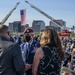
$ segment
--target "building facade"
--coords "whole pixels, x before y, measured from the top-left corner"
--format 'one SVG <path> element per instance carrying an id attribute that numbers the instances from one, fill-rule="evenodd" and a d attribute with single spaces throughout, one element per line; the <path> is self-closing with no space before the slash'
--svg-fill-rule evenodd
<path id="1" fill-rule="evenodd" d="M 21 21 L 15 21 L 11 23 L 9 23 L 9 29 L 11 33 L 17 32 L 18 33 L 23 32 L 25 28 L 25 27 L 29 27 L 29 25 L 27 24 L 23 26 L 21 26 Z"/>
<path id="2" fill-rule="evenodd" d="M 53 27 L 55 27 L 56 31 L 61 32 L 59 31 L 63 31 L 63 29 L 56 24 L 51 21 L 50 21 L 49 25 Z M 60 24 L 61 24 L 64 29 L 66 26 L 66 22 L 62 20 L 55 20 Z"/>
<path id="3" fill-rule="evenodd" d="M 35 21 L 35 19 L 32 24 L 32 28 L 35 33 L 38 32 L 40 32 L 45 29 L 45 25 L 44 21 L 38 20 Z"/>

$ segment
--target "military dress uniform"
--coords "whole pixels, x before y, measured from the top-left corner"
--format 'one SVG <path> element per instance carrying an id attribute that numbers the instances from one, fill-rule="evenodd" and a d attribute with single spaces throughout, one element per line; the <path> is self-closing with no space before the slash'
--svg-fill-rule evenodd
<path id="1" fill-rule="evenodd" d="M 36 41 L 33 39 L 32 38 L 31 42 L 25 42 L 23 50 L 25 54 L 25 59 L 24 57 L 25 63 L 32 65 L 31 66 L 31 70 L 30 68 L 27 72 L 26 70 L 26 75 L 32 75 L 32 66 L 35 52 L 37 51 L 33 49 L 35 48 L 39 48 L 40 46 L 40 44 Z M 30 28 L 28 28 L 24 30 L 24 35 L 25 33 L 28 34 L 32 34 L 33 36 L 33 30 Z"/>

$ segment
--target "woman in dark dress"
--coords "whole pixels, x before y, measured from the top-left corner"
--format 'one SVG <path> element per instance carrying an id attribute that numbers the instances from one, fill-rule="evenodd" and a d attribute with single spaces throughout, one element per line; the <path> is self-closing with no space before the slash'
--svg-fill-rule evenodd
<path id="1" fill-rule="evenodd" d="M 50 29 L 45 29 L 42 34 L 41 37 L 41 38 L 40 42 L 41 46 L 36 52 L 35 57 L 34 55 L 33 67 L 32 72 L 33 70 L 33 75 L 60 75 L 60 71 L 62 62 L 64 55 L 61 44 L 61 42 L 56 31 L 53 29 L 48 28 Z"/>

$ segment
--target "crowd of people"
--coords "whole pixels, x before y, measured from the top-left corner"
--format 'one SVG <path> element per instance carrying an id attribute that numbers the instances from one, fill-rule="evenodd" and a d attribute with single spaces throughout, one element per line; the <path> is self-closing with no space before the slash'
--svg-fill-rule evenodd
<path id="1" fill-rule="evenodd" d="M 34 31 L 30 28 L 26 28 L 23 33 L 23 38 L 20 37 L 22 36 L 18 36 L 14 37 L 10 36 L 10 32 L 8 26 L 4 25 L 0 25 L 0 75 L 61 75 L 61 68 L 64 66 L 70 69 L 75 70 L 75 40 L 70 38 L 70 37 L 60 39 L 57 33 L 54 29 L 50 28 L 44 30 L 39 37 L 35 37 L 34 35 Z M 63 74 L 64 75 L 70 74 L 65 71 Z M 75 72 L 70 73 L 73 75 L 75 75 Z"/>
<path id="2" fill-rule="evenodd" d="M 75 39 L 73 37 L 73 39 L 69 37 L 65 38 L 63 38 L 61 39 L 62 45 L 62 46 L 64 49 L 64 55 L 63 66 L 67 67 L 67 68 L 75 71 Z M 73 73 L 68 72 L 68 75 L 75 75 L 75 72 Z M 65 75 L 66 75 L 66 74 L 65 73 Z"/>

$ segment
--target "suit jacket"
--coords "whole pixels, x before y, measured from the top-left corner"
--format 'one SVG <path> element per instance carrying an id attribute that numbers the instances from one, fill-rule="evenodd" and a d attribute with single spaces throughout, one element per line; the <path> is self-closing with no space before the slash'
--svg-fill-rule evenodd
<path id="1" fill-rule="evenodd" d="M 23 61 L 20 48 L 18 44 L 15 44 L 9 41 L 5 41 L 0 39 L 0 75 L 24 75 L 25 66 Z"/>
<path id="2" fill-rule="evenodd" d="M 34 47 L 38 47 L 39 49 L 40 45 L 38 42 L 37 42 L 33 40 L 33 41 L 30 48 L 28 58 L 26 61 L 28 64 L 31 64 L 31 68 L 32 66 L 35 53 L 34 48 Z M 26 72 L 26 75 L 32 75 L 32 67 L 31 69 Z"/>

